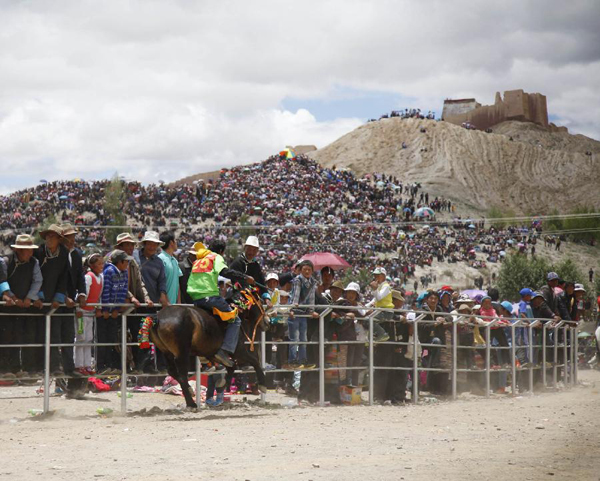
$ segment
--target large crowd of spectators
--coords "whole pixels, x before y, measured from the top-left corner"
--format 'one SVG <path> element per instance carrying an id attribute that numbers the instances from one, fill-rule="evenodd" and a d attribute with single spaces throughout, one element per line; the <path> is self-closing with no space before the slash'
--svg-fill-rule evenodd
<path id="1" fill-rule="evenodd" d="M 420 353 L 404 347 L 377 346 L 377 366 L 404 367 L 411 356 L 422 356 L 423 366 L 446 368 L 449 361 L 449 314 L 462 318 L 459 343 L 475 347 L 480 340 L 477 314 L 499 319 L 492 340 L 503 348 L 512 342 L 505 328 L 518 318 L 577 321 L 582 287 L 566 282 L 559 290 L 557 277 L 549 275 L 549 284 L 536 293 L 525 286 L 519 307 L 500 301 L 494 289 L 478 299 L 467 299 L 448 287 L 408 297 L 408 289 L 426 286 L 433 280 L 428 276 L 412 280 L 417 266 L 463 262 L 475 267 L 501 261 L 509 249 L 532 253 L 541 234 L 540 224 L 504 228 L 486 227 L 485 221 L 458 218 L 450 201 L 423 191 L 421 185 L 378 174 L 359 177 L 344 169 L 328 169 L 301 155 L 291 160 L 277 155 L 261 163 L 222 170 L 219 179 L 174 187 L 121 181 L 124 193 L 123 210 L 134 233 L 122 232 L 111 246 L 102 227 L 114 221 L 105 210 L 104 198 L 109 183 L 76 181 L 45 183 L 2 198 L 1 226 L 10 251 L 0 263 L 0 295 L 12 316 L 0 318 L 0 344 L 44 343 L 43 318 L 26 314 L 53 309 L 51 339 L 53 343 L 118 342 L 120 307 L 95 307 L 93 303 L 134 303 L 141 315 L 155 311 L 158 307 L 187 301 L 186 280 L 193 261 L 188 252 L 195 241 L 232 243 L 244 249 L 243 241 L 252 233 L 261 241 L 254 264 L 277 301 L 281 323 L 271 338 L 302 342 L 315 339 L 316 328 L 314 312 L 285 310 L 286 299 L 305 299 L 296 286 L 311 286 L 310 303 L 344 305 L 365 308 L 358 312 L 334 311 L 327 320 L 327 340 L 365 341 L 367 325 L 359 319 L 372 307 L 401 308 L 428 313 L 417 335 L 421 343 L 430 345 Z M 120 360 L 114 347 L 52 348 L 50 368 L 54 376 L 116 375 L 120 369 Z M 5 378 L 14 379 L 39 376 L 43 366 L 42 347 L 0 349 L 0 368 Z M 311 252 L 336 252 L 351 265 L 351 278 L 362 270 L 373 274 L 374 280 L 368 286 L 336 279 L 333 269 L 306 270 L 297 262 L 302 255 Z M 398 317 L 379 316 L 374 335 L 378 341 L 393 340 L 405 342 L 414 334 L 407 323 L 409 312 Z M 378 400 L 402 403 L 408 380 L 405 370 L 390 374 L 381 373 L 376 384 Z M 315 349 L 293 346 L 271 359 L 273 365 L 300 371 L 315 366 Z M 134 349 L 129 367 L 133 374 L 154 374 L 165 367 L 160 355 Z M 305 399 L 315 399 L 315 382 L 307 373 L 299 385 L 295 377 L 284 376 L 279 382 Z M 337 352 L 337 367 L 364 367 L 363 349 L 351 346 Z M 448 373 L 432 373 L 424 384 L 429 391 L 444 394 L 448 390 Z M 31 234 L 44 219 L 56 213 L 62 223 L 41 229 L 39 247 Z M 539 361 L 527 359 L 527 339 L 520 335 L 520 365 Z M 356 384 L 361 378 L 358 370 L 339 376 L 338 382 Z M 140 317 L 131 316 L 127 326 L 133 340 L 137 338 Z M 503 351 L 493 360 L 499 370 L 509 362 Z M 463 357 L 468 368 L 475 365 L 476 354 Z M 548 343 L 561 342 L 550 337 Z"/>
<path id="2" fill-rule="evenodd" d="M 274 156 L 261 163 L 222 170 L 219 179 L 177 186 L 157 185 L 144 186 L 136 182 L 123 182 L 123 211 L 135 237 L 140 240 L 145 229 L 170 228 L 178 233 L 181 245 L 192 245 L 199 237 L 209 242 L 215 238 L 240 245 L 243 232 L 255 231 L 263 240 L 263 257 L 266 267 L 276 269 L 292 262 L 298 252 L 334 252 L 346 259 L 356 273 L 371 266 L 376 259 L 388 259 L 390 276 L 406 282 L 418 266 L 430 266 L 435 262 L 464 262 L 476 268 L 484 267 L 486 262 L 499 262 L 510 246 L 526 252 L 537 242 L 539 225 L 505 229 L 485 228 L 483 222 L 460 219 L 451 201 L 424 191 L 420 184 L 380 174 L 358 177 L 348 170 L 323 167 L 303 155 L 290 159 Z M 58 221 L 80 226 L 80 246 L 85 253 L 108 248 L 109 241 L 104 226 L 115 224 L 105 207 L 105 196 L 109 181 L 88 182 L 76 180 L 46 183 L 0 198 L 0 241 L 8 246 L 17 232 L 31 232 L 51 215 L 58 215 Z"/>

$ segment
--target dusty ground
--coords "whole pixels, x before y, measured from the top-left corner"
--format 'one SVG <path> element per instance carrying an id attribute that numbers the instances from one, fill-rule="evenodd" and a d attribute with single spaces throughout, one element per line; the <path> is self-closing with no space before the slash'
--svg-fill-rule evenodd
<path id="1" fill-rule="evenodd" d="M 33 388 L 0 388 L 0 434 L 3 462 L 0 468 L 1 479 L 139 480 L 143 479 L 178 480 L 186 477 L 245 480 L 301 479 L 305 480 L 374 479 L 438 480 L 471 478 L 479 480 L 498 479 L 531 480 L 550 479 L 600 480 L 600 394 L 600 371 L 582 371 L 579 378 L 585 384 L 572 390 L 529 397 L 483 399 L 470 397 L 463 400 L 413 406 L 304 407 L 272 409 L 249 407 L 240 401 L 234 409 L 196 412 L 162 412 L 145 418 L 138 410 L 157 406 L 163 409 L 173 408 L 180 398 L 159 394 L 134 394 L 129 406 L 139 414 L 106 417 L 94 413 L 97 407 L 119 408 L 120 400 L 115 393 L 89 396 L 84 402 L 52 397 L 51 406 L 55 414 L 45 419 L 28 416 L 28 409 L 41 407 L 41 398 L 35 395 Z"/>

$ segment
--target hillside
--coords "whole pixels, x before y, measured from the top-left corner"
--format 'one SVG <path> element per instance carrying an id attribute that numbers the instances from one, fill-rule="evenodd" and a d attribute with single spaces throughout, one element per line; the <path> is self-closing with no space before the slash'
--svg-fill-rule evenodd
<path id="1" fill-rule="evenodd" d="M 470 210 L 481 211 L 493 206 L 525 214 L 548 212 L 554 208 L 565 211 L 565 206 L 578 205 L 591 205 L 600 208 L 600 171 L 599 166 L 600 142 L 583 136 L 560 132 L 550 132 L 534 124 L 511 121 L 497 125 L 492 133 L 466 129 L 447 123 L 430 120 L 391 118 L 365 124 L 325 147 L 308 155 L 325 166 L 348 167 L 357 173 L 380 172 L 399 176 L 404 179 L 423 183 L 427 189 L 451 199 Z M 402 142 L 406 142 L 406 148 L 402 149 Z"/>

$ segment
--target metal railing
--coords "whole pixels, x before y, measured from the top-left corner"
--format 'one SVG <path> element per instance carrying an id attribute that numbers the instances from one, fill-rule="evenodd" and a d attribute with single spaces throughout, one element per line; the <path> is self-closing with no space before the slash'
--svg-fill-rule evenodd
<path id="1" fill-rule="evenodd" d="M 446 373 L 451 377 L 451 399 L 457 399 L 458 373 L 485 373 L 485 396 L 490 397 L 491 373 L 505 372 L 511 374 L 511 391 L 514 396 L 517 391 L 517 373 L 528 372 L 528 391 L 531 396 L 534 392 L 534 371 L 541 371 L 543 388 L 548 388 L 547 369 L 547 333 L 552 332 L 553 339 L 552 388 L 558 388 L 558 370 L 562 368 L 564 375 L 564 384 L 568 387 L 576 384 L 578 375 L 578 356 L 577 327 L 566 321 L 556 322 L 552 319 L 516 319 L 509 327 L 500 327 L 511 330 L 511 346 L 492 346 L 491 331 L 499 319 L 477 315 L 398 309 L 368 308 L 369 314 L 355 319 L 368 325 L 367 352 L 368 366 L 340 366 L 326 367 L 325 351 L 327 346 L 338 345 L 365 344 L 364 340 L 351 341 L 325 340 L 325 319 L 333 312 L 366 310 L 361 306 L 286 305 L 278 307 L 280 316 L 285 318 L 289 315 L 286 311 L 298 309 L 314 309 L 318 314 L 318 341 L 266 341 L 265 331 L 261 331 L 260 348 L 260 360 L 262 367 L 266 365 L 266 345 L 318 345 L 319 406 L 325 406 L 325 371 L 336 371 L 367 370 L 369 375 L 369 405 L 375 404 L 374 393 L 376 370 L 407 370 L 412 376 L 412 403 L 418 403 L 420 394 L 420 372 Z M 69 316 L 75 320 L 74 312 L 60 313 L 49 304 L 44 304 L 51 309 L 46 313 L 26 312 L 11 313 L 8 306 L 0 313 L 0 323 L 3 316 L 45 316 L 45 340 L 43 344 L 3 344 L 0 348 L 25 348 L 44 347 L 43 404 L 43 413 L 50 411 L 50 360 L 51 348 L 64 347 L 121 347 L 121 363 L 120 384 L 122 413 L 127 414 L 127 380 L 130 375 L 127 371 L 127 347 L 138 346 L 137 342 L 127 342 L 127 316 L 134 315 L 142 317 L 149 313 L 133 313 L 136 308 L 133 304 L 87 304 L 96 307 L 121 307 L 121 338 L 119 343 L 78 342 L 68 343 L 51 343 L 51 325 L 53 316 Z M 412 326 L 412 342 L 389 341 L 377 342 L 372 338 L 377 315 L 382 312 L 386 312 L 396 316 L 406 316 L 410 311 L 417 316 L 413 319 L 385 319 L 380 322 L 405 323 Z M 412 366 L 375 366 L 375 348 L 379 345 L 412 346 Z M 426 320 L 426 316 L 444 319 L 444 323 L 452 329 L 451 344 L 421 343 L 419 339 L 419 327 L 431 324 L 440 324 L 439 320 Z M 464 317 L 479 320 L 476 324 L 466 323 L 471 326 L 485 329 L 485 345 L 459 345 L 458 324 Z M 452 352 L 450 368 L 440 368 L 420 365 L 419 347 L 429 349 L 448 349 Z M 485 350 L 485 369 L 458 368 L 458 350 Z M 491 369 L 491 351 L 509 350 L 511 359 L 510 368 Z M 201 372 L 200 360 L 196 358 L 195 372 L 197 405 L 201 405 L 201 374 L 218 376 L 219 372 Z M 516 349 L 527 349 L 529 362 L 527 367 L 517 367 Z M 515 342 L 517 328 L 527 329 L 529 344 L 517 346 Z M 269 370 L 265 373 L 286 372 L 296 372 L 297 368 Z M 534 344 L 534 333 L 541 331 L 541 344 Z M 541 350 L 542 359 L 541 365 L 534 361 Z M 562 363 L 558 363 L 559 351 L 562 347 Z M 562 344 L 559 345 L 559 332 L 562 332 Z M 138 307 L 152 307 L 141 303 Z M 181 306 L 193 307 L 185 304 L 177 304 Z M 265 401 L 265 393 L 260 396 Z M 235 371 L 245 373 L 249 371 Z"/>

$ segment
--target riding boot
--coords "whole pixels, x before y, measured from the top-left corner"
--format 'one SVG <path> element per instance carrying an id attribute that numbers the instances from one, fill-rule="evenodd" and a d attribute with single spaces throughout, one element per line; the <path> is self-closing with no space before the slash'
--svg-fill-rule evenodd
<path id="1" fill-rule="evenodd" d="M 225 333 L 224 340 L 222 344 L 221 349 L 225 351 L 230 354 L 233 354 L 235 351 L 237 346 L 239 334 L 241 323 L 239 316 L 236 316 L 235 320 L 228 325 Z"/>

